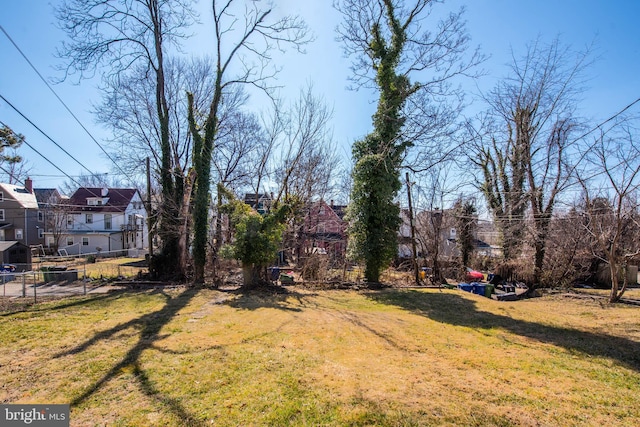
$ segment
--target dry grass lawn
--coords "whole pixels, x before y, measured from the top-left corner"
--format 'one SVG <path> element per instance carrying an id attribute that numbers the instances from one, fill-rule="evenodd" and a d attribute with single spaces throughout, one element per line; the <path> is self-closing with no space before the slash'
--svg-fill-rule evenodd
<path id="1" fill-rule="evenodd" d="M 101 258 L 92 263 L 88 263 L 83 259 L 79 259 L 69 265 L 69 268 L 76 268 L 87 276 L 92 279 L 112 279 L 121 277 L 132 278 L 137 276 L 139 272 L 143 273 L 148 271 L 145 261 L 138 258 L 119 257 L 121 258 Z"/>
<path id="2" fill-rule="evenodd" d="M 0 403 L 72 403 L 71 426 L 150 426 L 322 425 L 581 426 L 625 426 L 640 425 L 640 307 L 628 305 L 605 305 L 599 299 L 550 296 L 519 302 L 499 302 L 454 290 L 311 291 L 293 287 L 285 294 L 239 293 L 200 289 L 156 290 L 118 293 L 62 300 L 34 306 L 25 311 L 0 314 Z"/>

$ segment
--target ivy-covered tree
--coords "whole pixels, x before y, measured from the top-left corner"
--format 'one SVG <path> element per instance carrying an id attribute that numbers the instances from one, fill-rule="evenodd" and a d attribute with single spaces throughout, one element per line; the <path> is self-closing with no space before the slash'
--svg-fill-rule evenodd
<path id="1" fill-rule="evenodd" d="M 461 197 L 455 202 L 453 210 L 455 218 L 456 238 L 456 243 L 459 251 L 462 270 L 468 265 L 474 248 L 475 232 L 477 228 L 477 210 L 473 199 L 464 199 Z"/>
<path id="2" fill-rule="evenodd" d="M 584 81 L 584 72 L 590 63 L 589 51 L 575 52 L 557 39 L 546 45 L 538 41 L 529 46 L 521 58 L 514 57 L 509 74 L 485 97 L 489 106 L 482 132 L 478 134 L 475 161 L 482 174 L 480 188 L 502 236 L 504 260 L 516 259 L 523 254 L 523 242 L 530 242 L 534 249 L 532 289 L 540 285 L 550 224 L 556 204 L 563 191 L 571 184 L 573 171 L 571 156 L 576 141 L 574 137 L 580 128 L 576 112 Z M 531 219 L 531 234 L 527 236 L 525 222 L 528 212 Z"/>
<path id="3" fill-rule="evenodd" d="M 355 165 L 352 172 L 353 186 L 348 214 L 350 255 L 354 258 L 365 262 L 365 277 L 368 282 L 378 282 L 380 274 L 397 254 L 397 232 L 400 225 L 400 210 L 395 199 L 401 187 L 400 170 L 408 148 L 414 145 L 414 132 L 402 133 L 407 128 L 415 129 L 414 125 L 405 127 L 408 115 L 405 107 L 408 100 L 415 94 L 422 106 L 413 110 L 428 111 L 424 104 L 436 98 L 444 99 L 451 93 L 448 81 L 454 76 L 464 74 L 480 59 L 476 56 L 467 62 L 461 59 L 469 40 L 460 13 L 453 13 L 438 23 L 435 31 L 424 30 L 425 20 L 431 13 L 435 0 L 417 0 L 404 8 L 404 2 L 396 0 L 344 0 L 336 3 L 336 7 L 345 17 L 344 23 L 338 30 L 340 38 L 344 43 L 345 53 L 354 57 L 352 66 L 353 80 L 357 85 L 373 87 L 379 92 L 377 109 L 373 117 L 373 132 L 355 143 L 352 150 Z M 430 75 L 426 81 L 412 83 L 409 75 L 416 75 L 418 79 L 427 69 Z M 421 121 L 437 123 L 435 119 L 426 115 L 420 119 L 412 118 L 416 123 Z"/>
<path id="4" fill-rule="evenodd" d="M 172 139 L 176 138 L 173 107 L 171 103 L 167 63 L 168 52 L 179 47 L 180 43 L 188 36 L 188 28 L 196 21 L 193 0 L 109 0 L 63 0 L 56 8 L 56 16 L 60 27 L 70 38 L 63 42 L 57 53 L 65 63 L 60 67 L 64 72 L 64 79 L 76 75 L 80 79 L 93 77 L 97 71 L 102 77 L 105 102 L 113 104 L 109 99 L 114 93 L 121 104 L 136 98 L 130 117 L 134 118 L 135 126 L 141 126 L 144 133 L 138 140 L 149 137 L 151 146 L 155 148 L 149 152 L 158 163 L 162 203 L 159 210 L 158 231 L 162 246 L 161 253 L 152 260 L 150 267 L 152 274 L 160 276 L 185 276 L 185 265 L 181 264 L 180 234 L 183 229 L 184 219 L 181 214 L 184 198 L 184 175 L 175 155 Z M 140 95 L 141 87 L 147 85 L 133 84 L 140 79 L 148 80 L 151 86 L 148 95 L 149 103 L 140 101 L 133 93 Z M 118 108 L 108 108 L 109 112 L 102 110 L 100 120 L 104 122 L 104 113 L 117 115 L 124 112 L 119 104 Z M 151 218 L 155 218 L 151 211 L 151 206 L 147 206 Z M 124 135 L 116 130 L 116 139 Z"/>
<path id="5" fill-rule="evenodd" d="M 228 200 L 226 204 L 221 207 L 222 212 L 229 216 L 230 227 L 234 230 L 234 238 L 233 243 L 223 247 L 223 253 L 226 257 L 239 260 L 242 264 L 244 287 L 250 287 L 265 279 L 266 267 L 275 261 L 283 240 L 283 233 L 286 227 L 286 223 L 292 208 L 287 204 L 279 204 L 263 215 L 260 214 L 243 201 L 237 199 L 227 190 L 219 187 L 218 192 Z"/>
<path id="6" fill-rule="evenodd" d="M 210 186 L 213 150 L 219 131 L 220 115 L 223 98 L 234 85 L 250 85 L 262 89 L 270 95 L 269 81 L 278 73 L 271 62 L 273 49 L 288 46 L 298 49 L 309 41 L 307 26 L 301 18 L 294 16 L 274 17 L 273 6 L 265 1 L 253 1 L 248 4 L 232 0 L 223 2 L 212 0 L 212 5 L 214 28 L 214 46 L 216 55 L 215 78 L 209 106 L 202 125 L 196 122 L 192 94 L 188 94 L 190 132 L 193 138 L 193 165 L 187 185 L 193 193 L 193 243 L 194 283 L 204 283 L 204 273 L 207 256 L 207 241 L 209 234 L 209 211 L 211 199 Z"/>

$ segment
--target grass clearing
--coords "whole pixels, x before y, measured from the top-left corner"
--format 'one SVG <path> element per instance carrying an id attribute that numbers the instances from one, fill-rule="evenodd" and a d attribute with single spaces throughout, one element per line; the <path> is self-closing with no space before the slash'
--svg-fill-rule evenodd
<path id="1" fill-rule="evenodd" d="M 637 306 L 601 304 L 598 300 L 552 296 L 517 302 L 499 302 L 454 290 L 313 291 L 290 287 L 287 294 L 239 293 L 192 289 L 123 292 L 42 303 L 21 312 L 0 315 L 0 375 L 3 379 L 0 401 L 10 403 L 72 403 L 71 425 L 141 426 L 156 425 L 390 425 L 497 425 L 627 426 L 640 424 L 640 325 Z"/>
<path id="2" fill-rule="evenodd" d="M 38 271 L 44 266 L 48 266 L 65 267 L 69 270 L 77 270 L 80 276 L 85 276 L 92 279 L 113 279 L 121 277 L 128 278 L 134 278 L 140 273 L 144 273 L 148 272 L 148 264 L 144 259 L 127 257 L 103 257 L 96 258 L 94 262 L 90 262 L 85 258 L 69 258 L 52 261 L 39 258 L 34 258 L 34 263 L 33 268 Z"/>
<path id="3" fill-rule="evenodd" d="M 138 258 L 118 257 L 120 258 L 98 258 L 96 262 L 90 263 L 83 259 L 79 259 L 69 268 L 76 268 L 85 274 L 89 278 L 94 280 L 101 279 L 128 278 L 135 278 L 140 272 L 144 273 L 149 271 L 146 262 Z"/>

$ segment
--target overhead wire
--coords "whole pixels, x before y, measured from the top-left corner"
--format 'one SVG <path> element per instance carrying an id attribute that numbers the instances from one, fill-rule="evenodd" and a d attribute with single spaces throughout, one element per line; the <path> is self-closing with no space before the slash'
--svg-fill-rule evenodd
<path id="1" fill-rule="evenodd" d="M 91 133 L 82 123 L 79 119 L 46 80 L 35 66 L 4 28 L 1 24 L 0 29 L 7 38 L 42 81 L 64 107 L 67 111 L 87 134 L 91 139 L 102 151 L 121 173 L 124 177 L 130 177 L 110 155 Z M 98 175 L 89 169 L 55 141 L 41 129 L 23 113 L 3 96 L 0 93 L 0 98 L 5 101 L 8 105 L 28 122 L 67 155 L 77 163 L 92 176 Z M 73 178 L 44 156 L 31 145 L 25 142 L 25 144 L 42 157 L 79 187 L 83 187 L 83 185 Z"/>
<path id="2" fill-rule="evenodd" d="M 87 134 L 90 138 L 125 177 L 129 176 L 112 157 L 97 140 L 72 111 L 42 75 L 17 44 L 6 31 L 2 25 L 0 25 L 0 29 L 16 49 L 42 81 L 80 126 Z"/>
<path id="3" fill-rule="evenodd" d="M 24 119 L 49 140 L 66 154 L 79 165 L 87 171 L 91 175 L 95 174 L 83 164 L 66 150 L 61 146 L 31 120 L 21 111 L 8 100 L 0 93 L 0 98 Z M 31 148 L 33 149 L 32 145 L 26 144 Z"/>
<path id="4" fill-rule="evenodd" d="M 69 174 L 68 174 L 57 165 L 45 156 L 25 139 L 23 142 L 26 145 L 37 154 L 59 171 L 71 181 L 76 184 L 80 188 L 84 186 Z M 55 143 L 53 139 L 38 127 L 34 123 L 21 113 L 20 114 L 46 137 L 50 140 Z M 0 120 L 0 124 L 5 127 L 10 128 L 6 123 Z M 94 191 L 89 192 L 95 197 L 100 197 Z M 0 98 L 2 99 L 10 105 L 12 105 L 3 97 L 0 93 Z M 92 172 L 85 167 L 91 175 L 97 175 Z M 116 188 L 112 190 L 114 190 L 119 193 Z"/>
<path id="5" fill-rule="evenodd" d="M 68 178 L 73 182 L 80 186 L 82 185 L 63 170 L 48 158 L 45 156 L 38 150 L 25 140 L 23 142 L 37 154 Z M 0 120 L 0 124 L 6 127 L 10 127 L 6 124 Z M 37 127 L 35 128 L 41 131 L 49 139 L 48 135 L 41 130 Z M 0 98 L 5 99 L 1 94 Z"/>

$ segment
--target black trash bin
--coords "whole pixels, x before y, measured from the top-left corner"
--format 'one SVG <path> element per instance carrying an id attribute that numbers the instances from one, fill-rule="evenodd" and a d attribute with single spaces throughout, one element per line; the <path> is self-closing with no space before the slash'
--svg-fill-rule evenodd
<path id="1" fill-rule="evenodd" d="M 280 268 L 278 267 L 269 267 L 267 270 L 270 278 L 272 281 L 276 281 L 279 279 L 280 275 Z"/>

